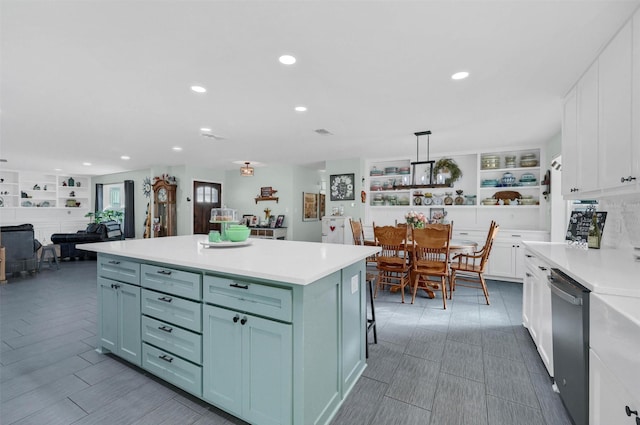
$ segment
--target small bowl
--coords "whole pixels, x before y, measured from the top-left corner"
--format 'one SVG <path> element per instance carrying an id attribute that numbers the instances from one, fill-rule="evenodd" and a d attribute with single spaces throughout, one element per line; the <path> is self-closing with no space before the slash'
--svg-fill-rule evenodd
<path id="1" fill-rule="evenodd" d="M 226 235 L 231 242 L 240 242 L 245 241 L 248 237 L 250 233 L 250 229 L 245 226 L 239 226 L 237 227 L 229 227 L 226 231 Z"/>

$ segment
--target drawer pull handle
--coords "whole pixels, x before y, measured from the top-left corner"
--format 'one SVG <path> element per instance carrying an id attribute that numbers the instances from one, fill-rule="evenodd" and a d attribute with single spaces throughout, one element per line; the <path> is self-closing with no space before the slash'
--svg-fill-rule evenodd
<path id="1" fill-rule="evenodd" d="M 159 274 L 166 275 L 170 275 L 173 273 L 170 271 L 164 270 L 160 270 L 156 272 Z"/>
<path id="2" fill-rule="evenodd" d="M 233 322 L 236 323 L 237 323 L 239 319 L 239 317 L 237 314 L 235 317 L 234 315 Z"/>
<path id="3" fill-rule="evenodd" d="M 632 414 L 636 416 L 638 416 L 638 410 L 632 411 L 628 405 L 626 406 L 625 407 L 625 411 L 628 417 L 629 415 L 629 418 Z"/>
<path id="4" fill-rule="evenodd" d="M 529 254 L 526 254 L 526 257 L 529 258 L 533 258 L 535 257 Z"/>
<path id="5" fill-rule="evenodd" d="M 245 325 L 248 320 L 246 316 L 242 318 L 240 322 L 241 322 L 242 325 Z"/>
<path id="6" fill-rule="evenodd" d="M 157 299 L 164 302 L 168 302 L 168 303 L 172 302 L 172 298 L 170 297 L 164 297 L 164 296 Z"/>
<path id="7" fill-rule="evenodd" d="M 107 263 L 112 264 L 116 265 L 120 264 L 120 261 L 112 260 Z"/>
<path id="8" fill-rule="evenodd" d="M 158 329 L 166 332 L 170 333 L 172 332 L 172 328 L 167 326 L 163 326 L 165 325 L 158 327 Z"/>
<path id="9" fill-rule="evenodd" d="M 468 235 L 468 232 L 461 232 L 458 234 L 463 235 Z"/>
<path id="10" fill-rule="evenodd" d="M 237 283 L 233 283 L 229 285 L 231 287 L 243 289 L 247 289 L 250 287 L 247 285 L 241 285 Z"/>
<path id="11" fill-rule="evenodd" d="M 512 234 L 511 237 L 523 237 L 521 235 L 517 234 Z"/>
<path id="12" fill-rule="evenodd" d="M 532 277 L 533 275 L 527 272 L 525 273 L 527 277 Z"/>
<path id="13" fill-rule="evenodd" d="M 160 355 L 159 358 L 170 363 L 172 362 L 173 358 L 164 354 L 162 355 Z"/>
<path id="14" fill-rule="evenodd" d="M 539 269 L 543 271 L 547 271 L 548 270 L 547 268 L 542 266 L 538 266 Z"/>

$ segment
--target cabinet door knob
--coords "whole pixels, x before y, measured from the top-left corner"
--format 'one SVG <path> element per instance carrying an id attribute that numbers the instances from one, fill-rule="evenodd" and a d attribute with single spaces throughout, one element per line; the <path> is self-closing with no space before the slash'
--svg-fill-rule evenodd
<path id="1" fill-rule="evenodd" d="M 538 266 L 539 269 L 543 271 L 547 271 L 547 268 L 542 266 Z"/>
<path id="2" fill-rule="evenodd" d="M 636 410 L 632 411 L 628 405 L 626 406 L 625 407 L 625 411 L 628 417 L 629 416 L 630 417 L 633 413 L 633 415 L 638 416 L 638 411 Z"/>
<path id="3" fill-rule="evenodd" d="M 236 323 L 238 322 L 239 318 L 239 316 L 237 315 L 233 317 L 233 322 Z"/>
<path id="4" fill-rule="evenodd" d="M 248 320 L 246 316 L 244 317 L 243 317 L 241 321 L 240 321 L 242 325 L 246 324 L 246 323 Z"/>

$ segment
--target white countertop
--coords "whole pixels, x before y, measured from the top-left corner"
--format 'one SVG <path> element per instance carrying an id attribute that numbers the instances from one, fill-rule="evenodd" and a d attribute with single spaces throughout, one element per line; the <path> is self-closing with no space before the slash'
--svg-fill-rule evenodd
<path id="1" fill-rule="evenodd" d="M 224 248 L 205 248 L 200 243 L 208 240 L 206 235 L 189 235 L 181 236 L 81 244 L 81 249 L 102 253 L 217 272 L 226 273 L 302 285 L 306 285 L 380 251 L 379 247 L 346 245 L 282 240 L 250 239 L 250 245 Z"/>
<path id="2" fill-rule="evenodd" d="M 525 241 L 525 245 L 534 253 L 545 259 L 553 268 L 558 268 L 594 293 L 634 297 L 640 298 L 640 262 L 634 261 L 631 250 L 605 248 L 599 249 L 582 249 L 569 246 L 564 243 L 534 242 Z"/>

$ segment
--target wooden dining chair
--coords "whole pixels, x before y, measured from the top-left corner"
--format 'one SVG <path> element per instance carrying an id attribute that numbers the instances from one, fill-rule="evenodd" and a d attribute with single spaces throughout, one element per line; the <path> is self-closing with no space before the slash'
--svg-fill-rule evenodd
<path id="1" fill-rule="evenodd" d="M 376 246 L 377 242 L 374 240 L 366 240 L 364 234 L 364 229 L 361 220 L 355 221 L 350 218 L 350 224 L 352 232 L 354 245 L 359 245 Z M 372 265 L 376 265 L 376 256 L 375 254 L 366 258 L 366 262 L 367 266 Z"/>
<path id="2" fill-rule="evenodd" d="M 483 291 L 488 306 L 490 304 L 489 297 L 484 275 L 493 243 L 499 230 L 499 225 L 492 220 L 485 244 L 481 249 L 472 253 L 461 253 L 454 256 L 450 266 L 451 272 L 449 298 L 451 299 L 454 290 L 457 285 L 479 289 Z M 467 283 L 458 283 L 461 281 Z"/>
<path id="3" fill-rule="evenodd" d="M 420 281 L 422 280 L 426 287 L 429 277 L 436 277 L 440 279 L 440 287 L 442 292 L 443 302 L 443 308 L 446 309 L 446 282 L 449 277 L 449 255 L 452 226 L 451 224 L 430 224 L 421 229 L 416 229 L 412 228 L 412 244 L 413 242 L 411 277 L 413 283 L 412 290 L 412 304 L 414 303 Z"/>
<path id="4" fill-rule="evenodd" d="M 381 249 L 376 258 L 378 277 L 374 295 L 376 298 L 379 287 L 384 290 L 385 286 L 395 287 L 400 289 L 402 303 L 404 303 L 404 288 L 410 283 L 409 274 L 408 255 L 405 229 L 392 226 L 384 226 L 380 227 L 374 227 L 374 234 L 377 242 Z"/>

